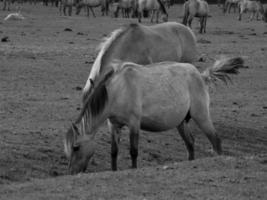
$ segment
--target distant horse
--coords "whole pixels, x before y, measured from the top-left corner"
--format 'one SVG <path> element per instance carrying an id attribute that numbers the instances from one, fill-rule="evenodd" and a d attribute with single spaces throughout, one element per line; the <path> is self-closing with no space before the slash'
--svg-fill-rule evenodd
<path id="1" fill-rule="evenodd" d="M 196 17 L 200 18 L 200 28 L 199 32 L 202 33 L 206 33 L 206 24 L 209 11 L 209 7 L 207 2 L 203 0 L 188 0 L 188 1 L 184 3 L 184 11 L 183 24 L 186 25 L 188 24 L 190 28 L 194 17 Z"/>
<path id="2" fill-rule="evenodd" d="M 10 11 L 11 0 L 3 0 L 3 8 L 1 9 L 6 10 Z"/>
<path id="3" fill-rule="evenodd" d="M 61 0 L 59 3 L 59 7 L 60 15 L 62 15 L 62 10 L 63 12 L 63 14 L 66 15 L 66 9 L 68 9 L 68 15 L 71 16 L 72 14 L 72 8 L 75 4 L 77 0 Z"/>
<path id="4" fill-rule="evenodd" d="M 258 20 L 260 14 L 262 18 L 262 20 L 265 20 L 264 12 L 264 8 L 260 1 L 243 0 L 241 0 L 239 3 L 239 16 L 238 18 L 241 22 L 242 14 L 247 11 L 250 12 L 251 12 L 250 20 L 253 20 L 255 17 L 256 14 L 256 19 Z"/>
<path id="5" fill-rule="evenodd" d="M 184 123 L 192 119 L 206 135 L 212 145 L 214 151 L 220 154 L 222 153 L 221 140 L 217 134 L 212 122 L 209 109 L 210 100 L 208 87 L 209 83 L 220 79 L 226 82 L 229 78 L 228 73 L 238 73 L 238 69 L 243 66 L 243 58 L 227 58 L 216 61 L 213 66 L 200 73 L 195 66 L 187 63 L 167 62 L 157 63 L 146 66 L 136 64 L 128 62 L 120 64 L 114 64 L 114 68 L 100 78 L 90 96 L 87 98 L 76 123 L 80 123 L 84 115 L 88 115 L 88 132 L 82 136 L 74 123 L 65 136 L 66 154 L 69 159 L 69 172 L 73 174 L 85 171 L 88 161 L 92 155 L 93 150 L 90 146 L 94 140 L 98 128 L 109 118 L 109 128 L 111 132 L 111 166 L 112 170 L 117 170 L 117 160 L 120 131 L 123 126 L 127 126 L 130 131 L 130 152 L 132 163 L 132 168 L 137 168 L 137 163 L 139 136 L 140 129 L 148 131 L 158 132 L 167 131 L 176 127 L 185 143 L 189 154 L 189 160 L 194 159 L 194 137 L 190 134 L 184 132 Z"/>
<path id="6" fill-rule="evenodd" d="M 238 3 L 242 0 L 226 0 L 224 6 L 223 7 L 223 11 L 225 14 L 228 10 L 228 13 L 230 13 L 232 6 L 234 9 L 234 14 L 236 12 L 236 8 L 238 8 Z"/>
<path id="7" fill-rule="evenodd" d="M 1 9 L 5 10 L 10 11 L 11 2 L 12 4 L 17 3 L 18 5 L 16 6 L 16 10 L 19 11 L 21 10 L 23 4 L 23 0 L 3 0 L 3 8 Z"/>
<path id="8" fill-rule="evenodd" d="M 102 15 L 102 16 L 107 15 L 108 15 L 109 7 L 109 0 L 81 0 L 77 3 L 76 8 L 76 14 L 78 15 L 80 12 L 82 7 L 86 7 L 87 11 L 87 16 L 89 16 L 89 9 L 90 9 L 94 17 L 96 17 L 96 16 L 93 9 L 95 7 L 101 7 Z"/>
<path id="9" fill-rule="evenodd" d="M 130 16 L 131 11 L 134 12 L 134 10 L 136 7 L 136 0 L 119 0 L 118 2 L 114 3 L 113 4 L 114 16 L 117 17 L 118 17 L 119 13 L 120 9 L 121 10 L 122 16 L 123 17 L 129 18 Z"/>
<path id="10" fill-rule="evenodd" d="M 146 10 L 150 11 L 152 12 L 151 17 L 151 21 L 153 24 L 153 21 L 155 13 L 156 13 L 156 23 L 160 22 L 159 21 L 159 17 L 160 11 L 163 15 L 162 16 L 162 21 L 164 22 L 168 21 L 168 14 L 166 9 L 162 1 L 163 0 L 137 0 L 138 2 L 137 9 L 138 7 L 138 20 L 141 24 L 141 19 L 143 16 L 143 11 Z"/>

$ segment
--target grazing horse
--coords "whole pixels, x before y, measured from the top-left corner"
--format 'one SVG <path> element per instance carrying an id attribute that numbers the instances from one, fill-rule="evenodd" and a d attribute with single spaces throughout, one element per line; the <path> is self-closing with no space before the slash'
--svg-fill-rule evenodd
<path id="1" fill-rule="evenodd" d="M 232 6 L 234 9 L 234 13 L 236 12 L 236 8 L 238 8 L 238 5 L 241 0 L 226 0 L 223 7 L 223 13 L 226 13 L 228 10 L 228 13 L 230 13 Z"/>
<path id="2" fill-rule="evenodd" d="M 62 9 L 63 11 L 64 16 L 66 16 L 66 9 L 68 9 L 68 15 L 71 16 L 72 14 L 72 8 L 75 4 L 77 0 L 61 0 L 59 6 L 60 15 L 62 15 Z"/>
<path id="3" fill-rule="evenodd" d="M 143 16 L 143 11 L 146 10 L 150 11 L 152 12 L 151 19 L 152 24 L 153 22 L 153 21 L 155 13 L 156 13 L 156 23 L 160 22 L 159 21 L 159 17 L 160 11 L 163 15 L 162 16 L 163 23 L 164 22 L 168 21 L 168 14 L 166 9 L 162 1 L 163 0 L 137 0 L 138 2 L 137 6 L 138 10 L 138 19 L 139 23 L 141 23 L 141 19 Z"/>
<path id="4" fill-rule="evenodd" d="M 260 1 L 243 0 L 241 0 L 239 3 L 239 16 L 238 18 L 241 22 L 242 14 L 247 11 L 250 12 L 251 12 L 250 20 L 253 20 L 255 17 L 256 14 L 256 19 L 258 20 L 260 14 L 261 16 L 263 21 L 264 19 L 265 21 L 264 8 Z"/>
<path id="5" fill-rule="evenodd" d="M 183 24 L 186 25 L 188 24 L 190 28 L 194 17 L 196 17 L 200 18 L 200 28 L 199 33 L 206 33 L 206 24 L 209 11 L 209 7 L 207 2 L 203 0 L 188 0 L 188 1 L 184 3 L 184 11 Z"/>
<path id="6" fill-rule="evenodd" d="M 234 74 L 238 73 L 238 69 L 243 66 L 243 58 L 226 58 L 216 61 L 214 65 L 208 68 L 201 74 L 194 65 L 186 63 L 166 62 L 156 63 L 144 66 L 129 62 L 121 63 L 117 62 L 110 71 L 103 75 L 95 85 L 93 92 L 87 98 L 79 116 L 75 123 L 80 123 L 84 115 L 87 115 L 87 124 L 89 128 L 85 134 L 82 136 L 74 123 L 65 136 L 65 152 L 69 159 L 69 171 L 72 175 L 86 170 L 88 161 L 92 155 L 95 147 L 91 147 L 98 129 L 109 118 L 109 129 L 111 132 L 111 166 L 112 170 L 117 170 L 117 160 L 120 131 L 123 126 L 128 126 L 130 133 L 130 152 L 132 163 L 132 168 L 137 168 L 137 163 L 139 136 L 140 129 L 148 131 L 159 132 L 165 131 L 176 128 L 184 141 L 187 148 L 190 160 L 194 159 L 194 137 L 190 134 L 184 132 L 184 123 L 192 119 L 206 135 L 212 145 L 214 151 L 220 154 L 222 153 L 221 140 L 217 134 L 212 122 L 209 109 L 210 100 L 208 88 L 209 83 L 218 80 L 222 80 L 226 82 L 230 78 L 228 74 Z"/>
<path id="7" fill-rule="evenodd" d="M 108 15 L 109 7 L 109 0 L 81 0 L 77 3 L 76 8 L 77 9 L 76 12 L 77 16 L 80 12 L 82 7 L 86 7 L 87 11 L 87 16 L 89 16 L 89 9 L 90 9 L 94 17 L 96 17 L 96 16 L 93 9 L 94 7 L 98 7 L 101 6 L 102 16 L 106 15 L 106 16 Z"/>

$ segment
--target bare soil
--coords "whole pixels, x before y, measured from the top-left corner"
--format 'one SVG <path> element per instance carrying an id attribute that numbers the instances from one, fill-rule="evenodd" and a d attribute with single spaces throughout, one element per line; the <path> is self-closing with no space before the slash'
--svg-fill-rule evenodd
<path id="1" fill-rule="evenodd" d="M 193 29 L 198 38 L 199 54 L 203 59 L 195 65 L 201 70 L 210 65 L 221 55 L 232 56 L 246 56 L 246 68 L 233 78 L 233 85 L 224 86 L 220 84 L 211 90 L 211 113 L 216 128 L 223 141 L 223 149 L 225 157 L 214 157 L 210 150 L 211 146 L 202 132 L 191 121 L 189 129 L 195 137 L 196 145 L 196 161 L 188 163 L 185 145 L 175 130 L 162 133 L 141 132 L 138 163 L 139 170 L 127 170 L 130 164 L 128 134 L 127 128 L 123 132 L 118 163 L 120 172 L 110 173 L 110 137 L 105 123 L 97 135 L 97 151 L 93 162 L 88 166 L 87 175 L 67 176 L 67 161 L 63 152 L 62 136 L 78 114 L 81 104 L 81 90 L 89 74 L 91 66 L 97 53 L 95 49 L 103 37 L 108 35 L 114 29 L 138 20 L 106 17 L 101 17 L 97 8 L 97 18 L 87 18 L 83 12 L 80 16 L 65 17 L 59 15 L 57 8 L 51 7 L 25 5 L 22 12 L 26 19 L 22 21 L 0 21 L 0 39 L 8 37 L 0 43 L 0 192 L 0 199 L 89 199 L 146 199 L 195 199 L 266 199 L 267 189 L 266 159 L 267 149 L 267 24 L 261 21 L 249 22 L 247 13 L 241 22 L 237 20 L 237 14 L 223 15 L 221 10 L 216 6 L 211 6 L 211 16 L 208 21 L 206 34 L 198 34 L 198 20 L 194 20 Z M 181 21 L 182 6 L 173 6 L 169 11 L 171 21 Z M 0 17 L 2 20 L 9 12 L 1 10 Z M 147 18 L 143 24 L 150 24 Z"/>

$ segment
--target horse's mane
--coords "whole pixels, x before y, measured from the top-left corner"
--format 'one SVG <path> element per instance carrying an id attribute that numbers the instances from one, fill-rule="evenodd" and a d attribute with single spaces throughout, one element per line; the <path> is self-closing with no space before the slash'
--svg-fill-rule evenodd
<path id="1" fill-rule="evenodd" d="M 157 0 L 158 4 L 159 3 L 161 10 L 164 14 L 168 15 L 167 11 L 162 1 L 161 0 Z"/>
<path id="2" fill-rule="evenodd" d="M 139 26 L 136 24 L 131 24 L 129 25 L 115 30 L 107 37 L 103 38 L 103 42 L 101 42 L 97 48 L 98 51 L 99 49 L 99 52 L 91 69 L 91 71 L 89 77 L 83 90 L 83 95 L 85 99 L 88 94 L 89 96 L 90 90 L 89 85 L 91 77 L 95 77 L 99 76 L 100 73 L 102 69 L 101 70 L 102 63 L 102 59 L 105 54 L 114 42 L 130 28 L 137 26 Z"/>
<path id="3" fill-rule="evenodd" d="M 108 100 L 108 95 L 106 87 L 106 82 L 111 78 L 115 71 L 113 69 L 109 71 L 104 75 L 103 75 L 95 86 L 93 92 L 92 91 L 90 95 L 88 95 L 84 102 L 82 109 L 79 116 L 75 122 L 75 124 L 79 123 L 85 115 L 86 116 L 94 117 L 98 115 L 103 111 Z"/>

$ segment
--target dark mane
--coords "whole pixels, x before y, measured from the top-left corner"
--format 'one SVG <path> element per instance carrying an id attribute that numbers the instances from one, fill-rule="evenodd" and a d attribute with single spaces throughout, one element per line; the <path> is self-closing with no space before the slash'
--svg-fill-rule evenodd
<path id="1" fill-rule="evenodd" d="M 82 118 L 85 114 L 85 112 L 89 109 L 92 116 L 96 116 L 100 114 L 103 111 L 108 100 L 108 95 L 106 87 L 106 82 L 111 78 L 114 73 L 114 70 L 112 69 L 104 75 L 100 77 L 99 81 L 96 85 L 91 94 L 85 99 L 84 104 L 79 116 L 75 122 L 75 124 L 80 122 Z"/>
<path id="2" fill-rule="evenodd" d="M 164 14 L 168 15 L 167 11 L 162 1 L 161 0 L 157 0 L 160 6 L 161 10 Z"/>

